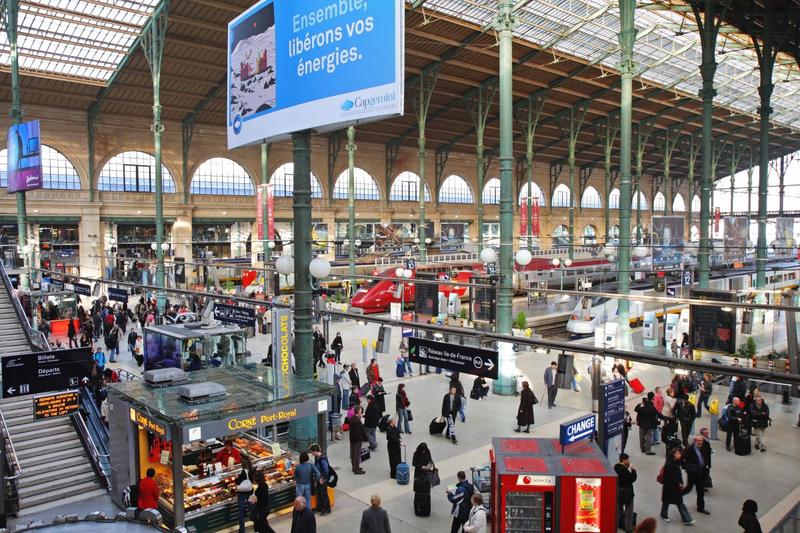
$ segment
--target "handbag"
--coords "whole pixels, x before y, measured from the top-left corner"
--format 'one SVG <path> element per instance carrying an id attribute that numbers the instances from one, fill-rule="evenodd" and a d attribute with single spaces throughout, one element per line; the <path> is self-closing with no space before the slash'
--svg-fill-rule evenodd
<path id="1" fill-rule="evenodd" d="M 427 476 L 431 487 L 439 486 L 440 482 L 440 478 L 438 468 L 434 467 L 432 470 L 428 471 Z"/>
<path id="2" fill-rule="evenodd" d="M 244 470 L 246 478 L 240 483 L 236 486 L 236 491 L 240 493 L 250 493 L 253 489 L 253 485 L 249 478 L 249 474 Z"/>
<path id="3" fill-rule="evenodd" d="M 534 392 L 533 396 L 532 405 L 537 405 L 539 402 L 538 398 L 536 396 Z"/>
<path id="4" fill-rule="evenodd" d="M 410 409 L 406 409 L 407 416 L 407 420 L 410 422 L 413 421 L 413 415 L 411 410 Z"/>

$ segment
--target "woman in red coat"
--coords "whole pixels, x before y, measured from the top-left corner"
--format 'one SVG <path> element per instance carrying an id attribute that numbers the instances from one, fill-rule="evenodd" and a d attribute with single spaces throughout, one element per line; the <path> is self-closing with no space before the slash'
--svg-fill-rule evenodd
<path id="1" fill-rule="evenodd" d="M 146 477 L 140 480 L 138 488 L 138 497 L 137 506 L 139 510 L 148 509 L 157 509 L 160 490 L 154 478 L 155 476 L 155 471 L 153 468 L 149 468 L 146 473 Z"/>

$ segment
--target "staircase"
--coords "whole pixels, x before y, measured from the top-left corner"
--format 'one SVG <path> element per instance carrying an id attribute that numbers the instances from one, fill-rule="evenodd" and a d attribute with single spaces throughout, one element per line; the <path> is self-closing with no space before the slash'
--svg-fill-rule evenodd
<path id="1" fill-rule="evenodd" d="M 4 355 L 14 355 L 39 350 L 33 350 L 23 325 L 21 323 L 9 294 L 5 287 L 0 287 L 0 331 L 2 331 L 2 336 L 0 336 L 0 352 Z"/>
<path id="2" fill-rule="evenodd" d="M 0 407 L 23 474 L 18 480 L 19 516 L 31 515 L 52 508 L 109 494 L 101 484 L 70 417 L 64 417 L 37 421 L 33 420 L 32 397 L 21 399 L 0 400 Z"/>

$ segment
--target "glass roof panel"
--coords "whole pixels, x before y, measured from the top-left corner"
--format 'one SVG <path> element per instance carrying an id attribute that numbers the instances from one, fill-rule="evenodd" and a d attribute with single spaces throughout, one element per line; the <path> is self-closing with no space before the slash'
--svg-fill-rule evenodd
<path id="1" fill-rule="evenodd" d="M 18 41 L 20 60 L 20 69 L 23 74 L 56 76 L 74 80 L 86 81 L 103 84 L 109 81 L 153 12 L 160 0 L 19 0 Z M 10 59 L 7 35 L 4 30 L 0 35 L 0 66 L 10 67 Z"/>
<path id="2" fill-rule="evenodd" d="M 592 62 L 596 61 L 610 69 L 617 69 L 620 60 L 617 34 L 620 26 L 618 5 L 604 0 L 538 0 L 529 2 L 517 12 L 518 26 L 514 35 L 540 46 L 551 45 L 555 50 Z M 694 97 L 701 86 L 700 66 L 701 56 L 700 36 L 690 18 L 684 19 L 682 14 L 666 10 L 637 9 L 635 19 L 638 34 L 634 52 L 636 74 L 645 81 L 684 92 Z M 719 64 L 715 79 L 717 94 L 714 103 L 745 115 L 754 115 L 760 105 L 757 90 L 759 79 L 755 53 L 722 34 L 717 42 L 717 60 Z M 790 64 L 775 66 L 772 121 L 800 131 L 800 116 L 796 111 L 800 106 L 800 70 Z M 490 24 L 497 11 L 497 0 L 426 0 L 421 9 L 443 13 L 484 27 Z"/>

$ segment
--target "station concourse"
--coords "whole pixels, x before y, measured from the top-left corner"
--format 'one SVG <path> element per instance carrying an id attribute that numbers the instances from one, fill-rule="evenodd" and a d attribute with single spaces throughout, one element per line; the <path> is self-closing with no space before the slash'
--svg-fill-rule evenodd
<path id="1" fill-rule="evenodd" d="M 393 532 L 443 531 L 451 526 L 458 471 L 464 471 L 483 497 L 490 531 L 599 531 L 622 514 L 614 478 L 604 479 L 581 455 L 511 461 L 521 474 L 516 489 L 490 471 L 493 437 L 559 439 L 560 425 L 588 416 L 598 426 L 591 436 L 612 468 L 619 458 L 623 411 L 632 417 L 625 451 L 636 471 L 634 510 L 639 522 L 653 516 L 659 531 L 736 531 L 744 500 L 755 500 L 764 532 L 796 527 L 800 497 L 800 366 L 798 332 L 800 155 L 800 3 L 720 0 L 578 1 L 447 0 L 317 1 L 295 4 L 287 0 L 2 0 L 0 122 L 9 133 L 0 150 L 0 288 L 3 362 L 0 439 L 6 477 L 0 496 L 0 526 L 17 532 L 34 523 L 44 531 L 148 530 L 148 518 L 171 531 L 239 531 L 241 457 L 271 491 L 266 513 L 275 532 L 292 531 L 292 501 L 303 493 L 301 455 L 318 443 L 338 475 L 331 514 L 315 514 L 318 531 L 357 530 L 374 494 L 380 496 Z M 426 442 L 442 483 L 423 490 L 430 477 L 412 464 L 409 485 L 390 479 L 387 433 L 381 430 L 360 475 L 351 456 L 345 364 L 359 366 L 361 406 L 384 402 L 380 415 L 398 416 L 405 462 Z M 704 407 L 681 442 L 650 444 L 636 410 L 658 386 L 699 407 L 711 386 L 720 410 Z M 682 483 L 714 479 L 701 509 L 694 490 L 682 496 L 691 518 L 663 508 L 658 475 L 673 445 L 691 457 L 678 465 Z M 538 398 L 529 435 L 515 433 L 523 380 Z M 133 512 L 129 493 L 149 477 L 157 488 L 156 511 Z M 691 444 L 702 428 L 710 429 L 711 464 L 698 479 Z M 463 389 L 464 411 L 446 416 L 453 371 Z M 411 403 L 411 434 L 401 433 L 408 410 L 394 400 L 401 383 Z M 661 433 L 675 432 L 681 402 L 674 415 L 659 413 Z M 603 397 L 616 383 L 626 396 L 612 408 Z M 489 394 L 477 401 L 469 391 L 485 375 Z M 446 430 L 432 435 L 427 426 L 442 416 Z M 742 424 L 719 428 L 732 412 Z"/>

